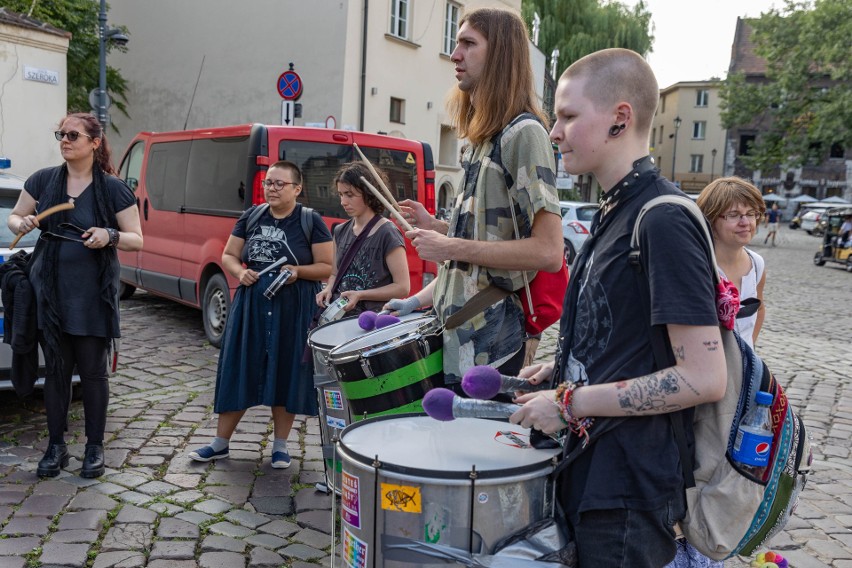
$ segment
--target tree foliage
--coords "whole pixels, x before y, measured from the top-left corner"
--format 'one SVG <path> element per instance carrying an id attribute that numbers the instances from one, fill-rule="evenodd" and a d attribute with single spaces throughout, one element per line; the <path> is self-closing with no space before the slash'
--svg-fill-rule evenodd
<path id="1" fill-rule="evenodd" d="M 811 160 L 820 161 L 826 157 L 832 145 L 840 144 L 845 149 L 852 144 L 852 53 L 849 46 L 852 35 L 852 0 L 817 0 L 812 3 L 786 0 L 783 9 L 774 9 L 747 23 L 753 29 L 752 38 L 755 53 L 766 61 L 766 78 L 748 78 L 742 73 L 730 74 L 721 90 L 722 121 L 724 128 L 753 127 L 759 134 L 748 155 L 741 156 L 745 165 L 753 169 L 768 169 L 778 165 L 799 166 Z"/>
<path id="2" fill-rule="evenodd" d="M 631 10 L 621 3 L 611 2 L 601 4 L 600 0 L 522 0 L 522 15 L 531 30 L 534 13 L 538 13 L 541 19 L 538 47 L 549 57 L 555 47 L 559 49 L 558 74 L 576 60 L 590 53 L 606 48 L 618 47 L 630 49 L 644 55 L 651 51 L 653 36 L 651 32 L 651 15 L 641 0 Z"/>
<path id="3" fill-rule="evenodd" d="M 96 0 L 26 0 L 0 0 L 0 4 L 11 11 L 26 14 L 32 9 L 31 17 L 72 34 L 67 57 L 67 112 L 87 112 L 91 110 L 88 99 L 90 91 L 99 87 L 99 51 L 98 18 L 101 3 Z M 112 113 L 116 108 L 127 117 L 126 102 L 127 83 L 118 70 L 107 65 L 107 90 L 112 100 Z M 107 53 L 114 49 L 126 52 L 126 48 L 107 42 Z M 108 26 L 112 28 L 119 27 L 126 33 L 125 27 L 112 25 L 108 20 Z"/>

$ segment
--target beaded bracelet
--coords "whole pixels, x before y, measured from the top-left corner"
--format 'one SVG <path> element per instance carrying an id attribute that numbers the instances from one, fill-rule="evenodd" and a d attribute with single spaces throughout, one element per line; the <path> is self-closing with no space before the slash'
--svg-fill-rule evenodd
<path id="1" fill-rule="evenodd" d="M 105 228 L 109 236 L 109 241 L 107 246 L 112 247 L 116 247 L 118 243 L 120 238 L 120 234 L 118 230 L 111 228 Z"/>
<path id="2" fill-rule="evenodd" d="M 573 414 L 572 405 L 574 393 L 578 383 L 564 382 L 557 386 L 554 403 L 560 410 L 560 418 L 570 431 L 585 439 L 583 445 L 587 444 L 589 440 L 589 435 L 588 431 L 594 422 L 594 418 L 588 417 L 578 418 Z"/>

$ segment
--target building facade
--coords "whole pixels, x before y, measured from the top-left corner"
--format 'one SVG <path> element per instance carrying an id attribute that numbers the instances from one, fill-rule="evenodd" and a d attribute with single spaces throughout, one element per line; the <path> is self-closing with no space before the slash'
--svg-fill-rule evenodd
<path id="1" fill-rule="evenodd" d="M 725 130 L 721 127 L 719 103 L 719 80 L 679 82 L 661 90 L 658 108 L 652 124 L 650 151 L 663 175 L 679 185 L 686 193 L 699 193 L 710 181 L 721 176 L 725 146 Z"/>
<path id="2" fill-rule="evenodd" d="M 294 123 L 378 132 L 428 142 L 433 150 L 439 206 L 446 206 L 461 177 L 458 160 L 460 143 L 445 111 L 445 98 L 456 82 L 450 54 L 454 48 L 457 29 L 464 10 L 489 5 L 520 12 L 520 0 L 418 2 L 414 0 L 304 1 L 292 0 L 257 0 L 244 5 L 225 0 L 110 0 L 109 24 L 128 26 L 130 40 L 127 53 L 111 53 L 109 64 L 120 69 L 128 84 L 128 118 L 115 112 L 110 118 L 121 134 L 111 133 L 120 154 L 137 132 L 179 130 L 248 123 L 282 124 L 282 99 L 277 90 L 279 76 L 292 67 L 302 80 L 301 115 Z M 531 45 L 539 85 L 543 81 L 545 57 Z"/>
<path id="3" fill-rule="evenodd" d="M 11 172 L 25 178 L 39 169 L 60 163 L 62 159 L 53 132 L 66 113 L 67 103 L 67 67 L 66 60 L 71 34 L 28 17 L 0 8 L 0 74 L 2 85 L 0 89 L 0 156 L 11 160 Z"/>

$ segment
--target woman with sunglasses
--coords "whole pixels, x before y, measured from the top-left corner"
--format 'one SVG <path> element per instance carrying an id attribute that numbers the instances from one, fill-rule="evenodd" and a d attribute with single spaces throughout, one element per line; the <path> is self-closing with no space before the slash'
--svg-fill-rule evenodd
<path id="1" fill-rule="evenodd" d="M 312 230 L 302 228 L 302 205 L 296 201 L 302 189 L 302 175 L 295 163 L 281 160 L 270 166 L 262 183 L 268 207 L 258 217 L 255 213 L 260 206 L 249 208 L 237 221 L 223 251 L 222 265 L 239 283 L 227 320 L 219 359 L 213 409 L 218 415 L 215 438 L 207 445 L 188 453 L 193 461 L 207 462 L 228 457 L 230 439 L 247 409 L 262 405 L 271 407 L 274 431 L 271 452 L 271 468 L 281 469 L 289 467 L 291 461 L 287 442 L 296 414 L 317 416 L 318 408 L 313 379 L 302 362 L 308 327 L 317 309 L 314 299 L 321 282 L 331 273 L 332 249 L 331 234 L 319 214 L 313 211 Z M 281 274 L 291 274 L 279 287 L 270 286 Z"/>
<path id="2" fill-rule="evenodd" d="M 108 355 L 111 342 L 120 336 L 118 299 L 119 269 L 117 250 L 134 251 L 141 249 L 143 241 L 135 197 L 126 184 L 115 176 L 110 149 L 101 126 L 93 115 L 80 113 L 66 116 L 55 133 L 64 163 L 58 166 L 39 170 L 28 178 L 7 223 L 10 231 L 24 234 L 39 227 L 41 235 L 28 266 L 29 278 L 35 292 L 39 342 L 45 355 L 46 373 L 44 393 L 49 439 L 48 447 L 37 468 L 37 476 L 54 478 L 70 461 L 64 437 L 70 400 L 72 372 L 76 366 L 81 380 L 84 404 L 86 445 L 80 475 L 86 478 L 98 477 L 104 473 L 103 443 L 109 397 L 108 378 Z M 55 205 L 72 202 L 74 209 L 55 213 L 39 221 L 35 216 Z"/>

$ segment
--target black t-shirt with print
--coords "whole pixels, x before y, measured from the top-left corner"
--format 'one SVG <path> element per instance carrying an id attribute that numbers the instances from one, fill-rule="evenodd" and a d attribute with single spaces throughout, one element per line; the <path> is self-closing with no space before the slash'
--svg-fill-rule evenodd
<path id="1" fill-rule="evenodd" d="M 561 333 L 563 344 L 562 377 L 597 384 L 639 377 L 657 370 L 650 341 L 651 336 L 647 313 L 650 305 L 651 324 L 658 326 L 671 324 L 710 326 L 718 324 L 715 307 L 715 294 L 705 238 L 689 212 L 677 205 L 662 205 L 653 209 L 644 217 L 640 231 L 641 273 L 629 262 L 630 240 L 637 215 L 644 204 L 659 195 L 680 193 L 676 187 L 653 170 L 643 173 L 615 207 L 600 219 L 600 212 L 593 223 L 593 235 L 574 266 Z M 561 495 L 565 510 L 575 514 L 590 510 L 627 508 L 641 510 L 657 509 L 682 490 L 682 479 L 677 448 L 671 431 L 669 414 L 628 418 L 593 444 L 566 470 Z M 638 277 L 649 279 L 651 298 L 642 298 Z M 572 315 L 574 325 L 569 351 L 564 339 L 569 334 Z M 579 438 L 572 436 L 568 443 L 575 444 Z"/>

